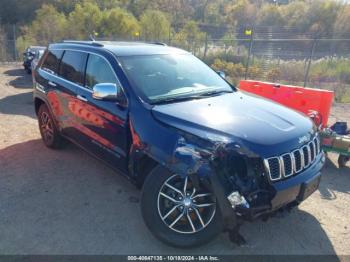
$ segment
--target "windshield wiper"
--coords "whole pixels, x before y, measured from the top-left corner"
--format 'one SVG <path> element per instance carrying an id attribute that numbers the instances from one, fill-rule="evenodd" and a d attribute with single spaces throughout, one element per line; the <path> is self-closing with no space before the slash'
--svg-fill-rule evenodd
<path id="1" fill-rule="evenodd" d="M 233 93 L 233 91 L 229 90 L 216 90 L 214 91 L 210 91 L 202 93 L 187 96 L 179 97 L 172 97 L 160 99 L 153 101 L 152 100 L 152 104 L 163 104 L 175 102 L 179 102 L 197 99 L 200 99 L 216 95 L 219 95 L 225 93 Z"/>
<path id="2" fill-rule="evenodd" d="M 175 97 L 159 99 L 151 102 L 153 103 L 151 104 L 164 104 L 168 103 L 177 102 L 185 101 L 197 99 L 204 98 L 203 96 L 197 95 L 190 95 L 192 96 L 180 97 Z"/>
<path id="3" fill-rule="evenodd" d="M 213 91 L 210 91 L 198 94 L 196 94 L 202 97 L 206 97 L 215 95 L 219 95 L 225 93 L 233 93 L 233 91 L 231 90 L 217 90 Z"/>

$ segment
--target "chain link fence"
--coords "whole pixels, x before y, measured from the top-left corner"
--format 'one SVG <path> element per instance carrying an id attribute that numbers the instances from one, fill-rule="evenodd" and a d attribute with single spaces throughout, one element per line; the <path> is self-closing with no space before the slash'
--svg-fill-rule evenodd
<path id="1" fill-rule="evenodd" d="M 189 50 L 215 69 L 224 71 L 232 83 L 238 84 L 240 79 L 251 79 L 270 82 L 331 90 L 335 91 L 335 98 L 337 102 L 350 102 L 350 36 L 340 38 L 337 32 L 333 33 L 332 38 L 322 36 L 322 34 L 298 32 L 295 28 L 277 27 L 244 28 L 229 37 L 225 35 L 218 39 L 208 38 L 209 32 L 212 33 L 213 28 L 211 26 L 206 32 L 205 36 L 196 43 L 180 43 L 173 39 L 169 41 L 175 45 Z M 222 27 L 215 32 L 217 36 L 222 35 Z M 231 30 L 225 28 L 226 32 Z"/>
<path id="2" fill-rule="evenodd" d="M 16 39 L 18 34 L 19 28 L 15 25 L 6 25 L 0 27 L 0 62 L 12 62 L 19 61 L 21 57 L 19 55 L 17 51 L 16 44 Z"/>
<path id="3" fill-rule="evenodd" d="M 184 36 L 179 34 L 184 25 L 173 25 L 169 31 L 169 37 L 165 39 L 154 39 L 153 42 L 162 42 L 188 50 L 214 68 L 225 72 L 229 80 L 234 84 L 238 84 L 240 79 L 250 79 L 332 90 L 336 92 L 336 102 L 350 102 L 350 36 L 347 38 L 342 35 L 341 39 L 336 32 L 330 37 L 323 37 L 319 34 L 298 32 L 295 28 L 277 27 L 240 28 L 236 30 L 232 27 L 226 26 L 198 25 L 199 31 L 194 35 L 189 34 Z M 16 38 L 18 28 L 10 25 L 6 29 L 7 34 L 0 32 L 0 62 L 21 60 L 22 56 L 16 49 Z"/>

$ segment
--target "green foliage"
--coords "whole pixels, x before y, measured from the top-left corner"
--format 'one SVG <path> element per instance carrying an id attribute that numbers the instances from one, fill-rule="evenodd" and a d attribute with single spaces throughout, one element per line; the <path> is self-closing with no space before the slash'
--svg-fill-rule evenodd
<path id="1" fill-rule="evenodd" d="M 104 12 L 103 15 L 100 26 L 100 31 L 103 36 L 109 39 L 111 38 L 124 39 L 130 39 L 135 38 L 139 35 L 140 28 L 139 24 L 137 20 L 133 15 L 122 9 L 118 8 L 114 8 Z"/>
<path id="2" fill-rule="evenodd" d="M 88 2 L 84 2 L 83 4 L 77 4 L 74 10 L 69 14 L 68 19 L 69 26 L 68 30 L 68 34 L 70 38 L 81 40 L 87 39 L 90 34 L 98 33 L 103 16 L 102 12 L 97 4 Z"/>
<path id="3" fill-rule="evenodd" d="M 227 77 L 230 82 L 236 85 L 238 84 L 240 79 L 244 78 L 245 71 L 245 67 L 240 63 L 236 64 L 231 62 L 227 62 L 223 60 L 217 59 L 215 59 L 213 64 L 210 66 L 216 71 L 224 71 Z"/>
<path id="4" fill-rule="evenodd" d="M 76 4 L 73 10 L 67 16 L 63 13 L 57 11 L 53 5 L 43 5 L 36 13 L 36 17 L 31 25 L 22 27 L 22 34 L 17 40 L 17 49 L 21 52 L 29 45 L 40 44 L 45 45 L 51 42 L 56 42 L 65 39 L 71 39 L 84 40 L 88 39 L 90 35 L 103 38 L 109 38 L 132 39 L 140 30 L 138 21 L 132 14 L 121 8 L 116 8 L 101 10 L 99 6 L 91 1 L 84 1 L 86 2 Z"/>
<path id="5" fill-rule="evenodd" d="M 167 42 L 185 49 L 204 59 L 206 63 L 226 72 L 235 83 L 246 74 L 244 70 L 247 60 L 249 43 L 241 40 L 235 40 L 235 36 L 244 32 L 244 28 L 284 26 L 290 27 L 297 32 L 305 33 L 311 37 L 330 38 L 350 38 L 350 3 L 337 0 L 290 0 L 288 4 L 274 4 L 269 0 L 234 0 L 111 0 L 0 0 L 0 22 L 6 30 L 0 36 L 1 51 L 0 56 L 4 58 L 6 51 L 4 47 L 8 41 L 7 37 L 12 35 L 13 27 L 7 24 L 16 23 L 17 28 L 22 29 L 17 34 L 17 49 L 20 54 L 27 46 L 38 44 L 43 45 L 65 39 L 87 40 L 91 34 L 98 39 L 159 41 Z M 319 86 L 323 83 L 331 84 L 340 83 L 344 86 L 335 87 L 338 102 L 344 96 L 350 97 L 349 92 L 344 90 L 349 89 L 350 81 L 350 66 L 348 60 L 335 57 L 334 59 L 313 61 L 309 75 L 309 85 Z M 304 79 L 305 71 L 305 61 L 279 61 L 268 65 L 263 59 L 253 55 L 247 77 L 295 84 L 300 85 Z M 329 47 L 326 41 L 318 41 L 317 47 L 318 52 L 338 49 L 347 50 L 348 41 L 340 41 Z M 308 44 L 296 42 L 300 50 L 309 48 Z M 220 39 L 219 43 L 214 39 Z"/>
<path id="6" fill-rule="evenodd" d="M 268 26 L 276 24 L 280 26 L 283 26 L 285 23 L 285 21 L 281 14 L 280 9 L 279 7 L 273 4 L 268 4 L 264 5 L 258 14 L 257 20 L 259 25 L 266 26 Z"/>
<path id="7" fill-rule="evenodd" d="M 255 24 L 256 18 L 258 11 L 258 7 L 247 0 L 238 0 L 236 1 L 231 1 L 227 3 L 224 7 L 224 9 L 223 13 L 226 18 L 227 23 L 234 25 L 235 25 L 239 28 L 249 26 Z"/>
<path id="8" fill-rule="evenodd" d="M 346 37 L 350 35 L 350 5 L 346 5 L 348 6 L 343 7 L 343 9 L 338 16 L 335 22 L 334 29 L 338 37 Z"/>
<path id="9" fill-rule="evenodd" d="M 141 31 L 141 38 L 147 41 L 163 41 L 169 38 L 169 33 L 171 29 L 170 23 L 167 17 L 163 12 L 154 10 L 146 10 L 142 15 L 140 19 Z"/>
<path id="10" fill-rule="evenodd" d="M 237 55 L 237 51 L 236 50 L 232 50 L 231 46 L 225 50 L 210 50 L 207 55 L 203 60 L 209 65 L 213 64 L 216 58 L 217 59 L 218 59 L 237 64 L 241 63 L 241 64 L 245 65 L 247 61 L 247 53 L 245 50 L 241 55 Z"/>
<path id="11" fill-rule="evenodd" d="M 310 81 L 315 82 L 337 82 L 341 83 L 350 84 L 350 60 L 346 59 L 331 60 L 327 60 L 323 59 L 314 63 L 313 64 L 310 71 Z"/>
<path id="12" fill-rule="evenodd" d="M 206 37 L 204 33 L 200 31 L 195 21 L 188 21 L 184 26 L 181 31 L 176 34 L 175 35 L 174 39 L 175 44 L 190 51 L 194 53 L 198 52 L 200 47 L 201 47 Z"/>
<path id="13" fill-rule="evenodd" d="M 45 4 L 41 8 L 37 10 L 36 14 L 36 18 L 29 27 L 22 27 L 23 34 L 17 40 L 17 49 L 19 53 L 22 53 L 29 45 L 33 45 L 37 44 L 44 45 L 50 42 L 55 42 L 60 40 L 66 33 L 67 25 L 67 21 L 65 15 L 57 11 L 54 6 Z"/>

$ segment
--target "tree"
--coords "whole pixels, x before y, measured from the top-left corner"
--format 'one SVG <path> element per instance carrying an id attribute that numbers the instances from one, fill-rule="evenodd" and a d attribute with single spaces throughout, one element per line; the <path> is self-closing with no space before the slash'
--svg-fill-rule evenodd
<path id="1" fill-rule="evenodd" d="M 179 45 L 181 47 L 193 52 L 194 53 L 198 52 L 200 47 L 204 45 L 205 37 L 205 33 L 201 32 L 198 27 L 196 22 L 192 20 L 186 23 L 180 32 L 175 35 L 175 44 Z"/>
<path id="2" fill-rule="evenodd" d="M 7 61 L 7 57 L 8 57 L 6 49 L 7 44 L 7 40 L 6 36 L 5 31 L 2 27 L 1 25 L 0 27 L 0 61 Z"/>
<path id="3" fill-rule="evenodd" d="M 349 24 L 350 18 L 350 5 L 345 5 L 342 10 L 337 17 L 334 27 L 334 37 L 337 38 L 350 38 L 350 22 Z M 348 50 L 350 44 L 346 41 L 341 41 L 334 44 L 333 43 L 331 47 L 332 55 L 333 55 L 334 50 Z"/>
<path id="4" fill-rule="evenodd" d="M 309 11 L 309 6 L 306 2 L 302 1 L 294 1 L 290 3 L 291 4 L 281 6 L 280 9 L 281 14 L 284 18 L 286 22 L 286 26 L 298 28 L 297 29 L 302 32 L 306 32 L 310 23 L 309 18 L 307 14 Z"/>
<path id="5" fill-rule="evenodd" d="M 350 5 L 347 5 L 342 7 L 343 8 L 339 13 L 339 14 L 336 19 L 334 27 L 335 34 L 340 37 L 349 38 L 350 36 Z"/>
<path id="6" fill-rule="evenodd" d="M 54 6 L 44 4 L 41 8 L 36 11 L 36 17 L 32 24 L 28 26 L 24 26 L 21 28 L 22 34 L 17 40 L 17 48 L 18 52 L 22 52 L 30 45 L 38 44 L 42 45 L 46 45 L 51 42 L 56 42 L 61 40 L 65 37 L 67 26 L 67 21 L 65 15 L 57 11 Z"/>
<path id="7" fill-rule="evenodd" d="M 45 2 L 49 2 L 46 0 L 31 0 L 29 4 L 27 0 L 0 0 L 0 22 L 4 24 L 28 24 L 35 18 L 36 12 Z"/>
<path id="8" fill-rule="evenodd" d="M 67 27 L 67 21 L 65 15 L 57 11 L 54 6 L 44 4 L 36 13 L 36 18 L 31 25 L 29 34 L 32 33 L 37 42 L 41 44 L 45 44 L 61 40 L 64 38 Z"/>
<path id="9" fill-rule="evenodd" d="M 310 32 L 318 36 L 327 37 L 332 37 L 332 34 L 334 26 L 340 6 L 337 2 L 330 0 L 324 0 L 322 1 L 312 1 L 308 10 L 307 16 L 310 20 L 309 31 Z"/>
<path id="10" fill-rule="evenodd" d="M 280 11 L 279 7 L 273 4 L 264 4 L 258 14 L 257 20 L 257 24 L 261 26 L 275 26 L 273 25 L 283 26 L 285 25 L 285 21 L 280 12 Z"/>
<path id="11" fill-rule="evenodd" d="M 147 41 L 163 41 L 167 39 L 168 39 L 170 30 L 171 29 L 170 24 L 170 23 L 167 17 L 163 12 L 154 10 L 146 10 L 142 15 L 140 20 L 141 30 L 141 37 Z"/>
<path id="12" fill-rule="evenodd" d="M 100 26 L 103 16 L 101 9 L 99 8 L 97 4 L 89 2 L 85 2 L 82 4 L 77 4 L 74 10 L 69 14 L 68 19 L 69 26 L 68 30 L 68 34 L 70 38 L 81 40 L 85 40 L 89 38 L 89 35 L 98 34 L 100 33 Z"/>
<path id="13" fill-rule="evenodd" d="M 239 0 L 237 1 L 233 1 L 226 4 L 224 8 L 223 13 L 226 19 L 227 23 L 228 24 L 232 26 L 237 26 L 237 28 L 241 28 L 249 26 L 252 26 L 256 21 L 256 15 L 258 12 L 256 5 L 255 5 L 251 3 L 247 0 Z"/>
<path id="14" fill-rule="evenodd" d="M 100 31 L 103 37 L 111 38 L 112 37 L 116 38 L 129 39 L 138 35 L 140 30 L 139 24 L 136 18 L 131 14 L 124 10 L 120 8 L 114 8 L 107 11 L 104 11 L 100 26 Z"/>

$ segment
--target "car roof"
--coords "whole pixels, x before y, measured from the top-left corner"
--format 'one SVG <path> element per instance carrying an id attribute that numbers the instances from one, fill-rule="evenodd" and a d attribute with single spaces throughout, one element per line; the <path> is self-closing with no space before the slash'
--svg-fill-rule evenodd
<path id="1" fill-rule="evenodd" d="M 47 48 L 44 46 L 29 46 L 28 49 L 31 50 L 44 50 Z"/>
<path id="2" fill-rule="evenodd" d="M 188 52 L 184 50 L 166 45 L 162 43 L 150 43 L 138 42 L 104 41 L 80 41 L 66 40 L 60 43 L 51 44 L 48 48 L 58 47 L 63 48 L 61 49 L 72 47 L 76 49 L 80 47 L 83 51 L 88 49 L 91 50 L 91 48 L 96 49 L 104 49 L 108 50 L 113 53 L 117 56 L 124 56 L 143 55 L 166 54 L 187 54 Z"/>

